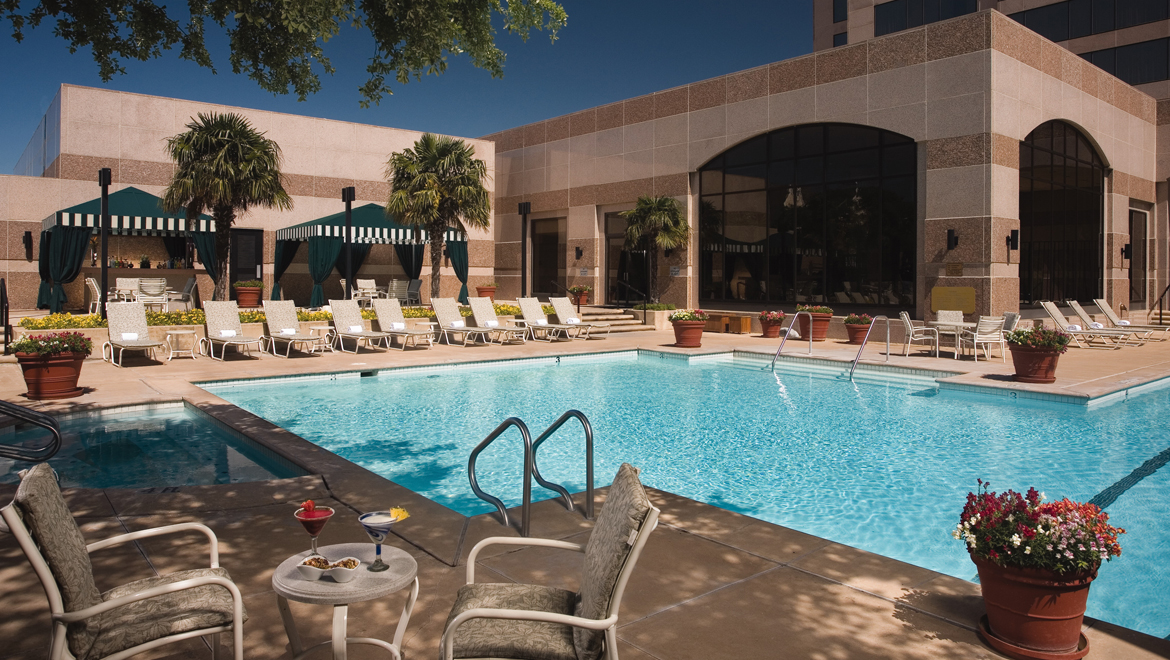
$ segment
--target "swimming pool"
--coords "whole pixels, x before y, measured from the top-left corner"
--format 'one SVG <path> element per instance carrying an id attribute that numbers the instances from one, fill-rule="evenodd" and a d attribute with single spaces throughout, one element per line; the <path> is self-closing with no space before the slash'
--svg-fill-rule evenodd
<path id="1" fill-rule="evenodd" d="M 536 435 L 569 407 L 588 414 L 595 431 L 596 472 L 603 485 L 624 460 L 639 466 L 648 485 L 965 579 L 976 574 L 963 546 L 949 536 L 967 493 L 981 477 L 998 489 L 1035 487 L 1050 496 L 1090 500 L 1168 448 L 1165 420 L 1170 414 L 1170 389 L 1159 389 L 1092 407 L 941 390 L 933 379 L 868 373 L 853 383 L 841 377 L 841 368 L 809 368 L 782 362 L 774 375 L 761 360 L 723 357 L 686 360 L 655 354 L 619 354 L 384 371 L 373 377 L 272 381 L 207 386 L 220 396 L 358 464 L 468 515 L 493 510 L 470 493 L 465 467 L 470 450 L 506 416 L 521 416 Z M 1116 524 L 1131 530 L 1122 540 L 1124 555 L 1103 568 L 1090 597 L 1090 615 L 1162 637 L 1170 633 L 1170 623 L 1158 614 L 1170 605 L 1170 533 L 1164 524 L 1170 503 L 1170 474 L 1160 469 L 1123 492 L 1108 506 Z M 477 475 L 483 488 L 513 506 L 520 502 L 521 445 L 518 433 L 509 432 L 481 456 Z M 577 491 L 585 487 L 580 429 L 568 426 L 541 448 L 539 461 L 546 476 Z M 537 486 L 534 495 L 553 496 Z"/>
<path id="2" fill-rule="evenodd" d="M 91 488 L 136 488 L 223 484 L 285 478 L 304 475 L 305 471 L 272 452 L 240 437 L 198 412 L 180 405 L 150 410 L 119 410 L 85 414 L 66 419 L 60 423 L 63 441 L 60 451 L 48 462 L 59 475 L 61 486 Z M 0 458 L 0 483 L 19 483 L 19 470 L 31 467 L 29 463 Z M 39 429 L 21 429 L 11 438 L 5 438 L 5 444 L 43 444 L 47 434 Z"/>

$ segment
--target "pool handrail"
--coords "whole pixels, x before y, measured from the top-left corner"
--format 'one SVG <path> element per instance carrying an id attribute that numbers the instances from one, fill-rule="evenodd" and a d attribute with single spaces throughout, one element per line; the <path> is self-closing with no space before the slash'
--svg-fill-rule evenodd
<path id="1" fill-rule="evenodd" d="M 809 329 L 809 348 L 808 353 L 812 355 L 812 332 L 813 318 L 810 311 L 797 311 L 793 316 L 788 327 L 783 333 L 783 338 L 771 362 L 771 370 L 774 371 L 775 364 L 777 359 L 780 355 L 784 347 L 788 337 L 798 317 L 803 314 L 808 315 L 810 320 Z"/>
<path id="2" fill-rule="evenodd" d="M 586 497 L 584 514 L 586 519 L 593 519 L 594 507 L 594 472 L 593 449 L 593 432 L 587 416 L 574 408 L 564 413 L 533 442 L 532 450 L 533 456 L 532 474 L 539 485 L 558 493 L 569 511 L 575 511 L 571 495 L 564 487 L 544 479 L 539 470 L 536 459 L 536 453 L 540 445 L 551 436 L 569 420 L 576 417 L 581 423 L 585 432 L 586 452 Z"/>
<path id="3" fill-rule="evenodd" d="M 0 400 L 0 414 L 6 415 L 15 419 L 26 422 L 50 431 L 53 437 L 51 442 L 44 446 L 36 448 L 16 447 L 5 445 L 0 445 L 0 457 L 29 462 L 44 462 L 51 458 L 59 451 L 62 440 L 59 424 L 56 419 L 46 414 L 15 404 Z"/>
<path id="4" fill-rule="evenodd" d="M 886 321 L 886 356 L 885 361 L 888 362 L 890 353 L 890 318 L 884 314 L 873 318 L 867 329 L 860 347 L 849 372 L 849 378 L 852 382 L 854 371 L 856 370 L 858 363 L 868 341 L 870 333 L 876 323 L 880 320 Z"/>
<path id="5" fill-rule="evenodd" d="M 476 461 L 479 454 L 499 436 L 510 427 L 515 426 L 520 430 L 524 444 L 523 491 L 520 534 L 526 538 L 529 534 L 531 499 L 531 485 L 533 469 L 533 444 L 529 430 L 523 421 L 516 417 L 508 417 L 499 426 L 472 450 L 468 464 L 468 474 L 471 487 L 476 496 L 494 505 L 500 513 L 504 526 L 511 526 L 506 508 L 500 499 L 483 491 L 478 484 L 475 474 Z"/>

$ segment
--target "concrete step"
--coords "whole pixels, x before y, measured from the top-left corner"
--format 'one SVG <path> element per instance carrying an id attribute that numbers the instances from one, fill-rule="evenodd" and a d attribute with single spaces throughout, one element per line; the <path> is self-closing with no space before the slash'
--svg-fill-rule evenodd
<path id="1" fill-rule="evenodd" d="M 583 314 L 581 317 L 583 321 L 596 322 L 605 322 L 627 320 L 638 318 L 630 314 Z"/>
<path id="2" fill-rule="evenodd" d="M 613 324 L 609 329 L 611 333 L 623 333 L 634 332 L 653 331 L 655 327 L 638 323 L 637 323 L 635 324 L 620 324 L 622 325 Z M 603 334 L 603 331 L 598 331 L 598 334 Z"/>

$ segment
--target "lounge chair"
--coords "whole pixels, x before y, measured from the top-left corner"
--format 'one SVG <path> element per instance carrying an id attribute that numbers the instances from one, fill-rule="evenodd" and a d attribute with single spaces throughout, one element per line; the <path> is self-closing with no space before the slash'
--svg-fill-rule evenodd
<path id="1" fill-rule="evenodd" d="M 417 346 L 420 339 L 425 340 L 428 348 L 433 347 L 433 330 L 414 328 L 408 328 L 398 299 L 393 297 L 373 299 L 373 305 L 381 331 L 389 335 L 388 344 L 392 338 L 397 337 L 401 338 L 401 350 L 405 351 L 408 345 L 412 343 Z"/>
<path id="2" fill-rule="evenodd" d="M 393 298 L 399 301 L 400 303 L 405 301 L 407 297 L 407 291 L 409 282 L 405 280 L 391 280 L 387 286 L 385 298 Z"/>
<path id="3" fill-rule="evenodd" d="M 610 324 L 602 323 L 586 323 L 581 321 L 578 317 L 569 298 L 565 297 L 550 297 L 549 300 L 552 305 L 560 323 L 570 325 L 578 325 L 584 328 L 583 337 L 580 333 L 577 338 L 591 339 L 593 331 L 604 329 L 606 338 L 610 331 Z"/>
<path id="4" fill-rule="evenodd" d="M 133 301 L 138 293 L 138 278 L 115 278 L 115 297 L 120 300 L 125 301 Z"/>
<path id="5" fill-rule="evenodd" d="M 369 348 L 374 347 L 378 342 L 382 342 L 388 347 L 389 336 L 386 332 L 369 331 L 365 330 L 360 308 L 356 300 L 329 300 L 332 313 L 335 341 L 343 352 L 357 353 L 361 342 L 365 341 Z M 344 347 L 345 338 L 354 340 L 354 351 L 346 351 Z"/>
<path id="6" fill-rule="evenodd" d="M 446 624 L 440 647 L 440 659 L 465 658 L 506 658 L 560 660 L 591 658 L 618 659 L 616 628 L 624 590 L 651 532 L 656 528 L 660 511 L 651 503 L 638 479 L 637 470 L 625 463 L 619 469 L 586 545 L 556 540 L 507 537 L 488 538 L 475 545 L 467 559 L 467 584 L 460 588 Z M 584 553 L 579 593 L 554 587 L 511 583 L 475 583 L 476 560 L 481 550 L 494 545 L 531 546 Z"/>
<path id="7" fill-rule="evenodd" d="M 96 314 L 100 312 L 101 298 L 101 293 L 100 288 L 97 282 L 94 278 L 85 278 L 85 282 L 90 299 L 88 306 L 88 315 Z"/>
<path id="8" fill-rule="evenodd" d="M 903 323 L 906 335 L 903 354 L 904 356 L 908 355 L 909 349 L 912 343 L 916 341 L 923 341 L 928 342 L 933 341 L 934 345 L 935 358 L 939 357 L 939 335 L 937 329 L 928 327 L 914 325 L 907 312 L 902 311 L 899 315 Z"/>
<path id="9" fill-rule="evenodd" d="M 187 280 L 182 291 L 178 292 L 172 291 L 168 293 L 169 300 L 183 303 L 188 311 L 190 310 L 194 301 L 195 291 L 197 283 L 196 278 L 192 277 Z"/>
<path id="10" fill-rule="evenodd" d="M 560 337 L 567 339 L 572 339 L 572 333 L 580 333 L 585 330 L 578 324 L 554 324 L 549 322 L 542 306 L 537 298 L 519 298 L 518 302 L 522 318 L 517 321 L 524 324 L 527 328 L 530 336 L 533 340 L 541 339 L 538 335 L 542 336 L 544 341 L 550 342 Z"/>
<path id="11" fill-rule="evenodd" d="M 1003 332 L 1008 333 L 1014 331 L 1020 319 L 1019 312 L 1004 312 L 1004 323 Z"/>
<path id="12" fill-rule="evenodd" d="M 208 355 L 213 359 L 223 361 L 227 346 L 235 346 L 238 350 L 242 348 L 250 353 L 253 345 L 263 351 L 264 341 L 258 337 L 244 337 L 239 317 L 239 310 L 235 301 L 209 301 L 204 303 L 206 336 L 199 341 L 199 350 L 201 354 Z M 217 343 L 222 347 L 218 359 L 214 353 L 214 348 Z"/>
<path id="13" fill-rule="evenodd" d="M 102 358 L 121 368 L 124 350 L 148 352 L 151 358 L 155 360 L 154 349 L 165 346 L 165 342 L 151 340 L 146 319 L 146 312 L 144 304 L 140 302 L 107 302 L 107 315 L 109 338 L 102 346 Z"/>
<path id="14" fill-rule="evenodd" d="M 421 295 L 422 279 L 413 279 L 408 282 L 405 297 L 405 303 L 419 305 L 421 304 Z"/>
<path id="15" fill-rule="evenodd" d="M 269 352 L 275 356 L 288 358 L 294 345 L 308 346 L 308 352 L 312 353 L 325 346 L 327 339 L 324 335 L 307 335 L 301 333 L 294 300 L 280 301 L 262 300 L 268 333 L 262 338 L 267 342 Z M 285 342 L 286 349 L 283 355 L 277 352 L 277 342 Z"/>
<path id="16" fill-rule="evenodd" d="M 1058 329 L 1070 335 L 1078 347 L 1085 348 L 1118 349 L 1127 343 L 1129 334 L 1114 331 L 1090 329 L 1071 329 L 1066 318 L 1054 302 L 1042 301 L 1041 305 Z M 1094 345 L 1094 341 L 1100 342 L 1101 345 Z"/>
<path id="17" fill-rule="evenodd" d="M 436 315 L 436 320 L 440 331 L 439 339 L 450 345 L 452 336 L 458 335 L 463 337 L 463 345 L 466 346 L 475 342 L 477 337 L 483 341 L 490 343 L 491 329 L 485 328 L 469 327 L 465 319 L 461 314 L 457 302 L 452 298 L 431 298 L 431 305 Z"/>
<path id="18" fill-rule="evenodd" d="M 1077 300 L 1066 300 L 1066 304 L 1072 309 L 1076 315 L 1084 325 L 1085 329 L 1096 330 L 1105 330 L 1107 326 L 1094 320 L 1083 308 Z M 1130 333 L 1132 341 L 1136 341 L 1138 345 L 1144 345 L 1152 335 L 1152 331 L 1135 328 L 1126 327 L 1118 329 L 1108 329 L 1112 331 Z"/>
<path id="19" fill-rule="evenodd" d="M 181 523 L 127 533 L 87 545 L 59 489 L 55 475 L 47 463 L 37 464 L 24 473 L 12 502 L 0 510 L 5 529 L 13 535 L 40 580 L 47 597 L 51 616 L 49 660 L 96 660 L 125 658 L 166 644 L 209 635 L 217 658 L 220 654 L 219 633 L 232 632 L 234 660 L 243 660 L 243 624 L 247 617 L 241 594 L 226 570 L 219 567 L 217 538 L 212 530 L 199 523 Z M 203 533 L 210 543 L 210 567 L 182 571 L 134 581 L 101 593 L 96 586 L 90 553 L 149 537 L 191 532 Z"/>
<path id="20" fill-rule="evenodd" d="M 166 312 L 169 299 L 169 295 L 167 289 L 167 280 L 164 278 L 138 278 L 138 291 L 135 300 L 143 303 L 149 307 L 157 307 L 159 312 Z"/>
<path id="21" fill-rule="evenodd" d="M 997 317 L 981 316 L 973 330 L 962 330 L 958 337 L 960 349 L 968 345 L 972 346 L 975 361 L 978 362 L 978 351 L 980 346 L 984 346 L 985 356 L 989 361 L 991 357 L 990 347 L 994 345 L 1000 347 L 1002 360 L 1006 363 L 1006 341 L 1003 331 L 1005 321 L 1004 317 Z"/>
<path id="22" fill-rule="evenodd" d="M 1165 341 L 1167 337 L 1167 332 L 1170 332 L 1170 326 L 1166 325 L 1146 324 L 1133 324 L 1128 321 L 1120 319 L 1114 311 L 1104 299 L 1094 299 L 1094 302 L 1105 316 L 1113 328 L 1122 330 L 1132 328 L 1154 332 L 1161 332 L 1161 336 L 1157 338 L 1157 341 Z"/>
<path id="23" fill-rule="evenodd" d="M 385 296 L 385 289 L 377 286 L 375 279 L 355 279 L 356 287 L 356 292 L 354 297 L 371 301 Z"/>
<path id="24" fill-rule="evenodd" d="M 492 299 L 485 297 L 469 297 L 469 302 L 476 327 L 491 331 L 489 338 L 494 335 L 500 343 L 517 340 L 521 343 L 525 343 L 528 333 L 527 328 L 519 325 L 506 326 L 502 325 L 496 316 Z"/>

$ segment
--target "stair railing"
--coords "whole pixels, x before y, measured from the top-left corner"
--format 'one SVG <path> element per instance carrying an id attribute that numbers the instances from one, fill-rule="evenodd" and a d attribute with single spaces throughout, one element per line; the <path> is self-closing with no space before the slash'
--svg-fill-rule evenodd
<path id="1" fill-rule="evenodd" d="M 648 295 L 634 287 L 627 282 L 618 279 L 617 284 L 625 286 L 629 292 L 642 296 L 644 300 L 643 307 L 643 325 L 647 325 L 648 311 Z"/>
<path id="2" fill-rule="evenodd" d="M 536 453 L 542 443 L 550 437 L 568 421 L 575 418 L 581 422 L 585 433 L 586 453 L 586 498 L 584 515 L 588 519 L 592 519 L 594 511 L 594 472 L 593 449 L 593 432 L 589 420 L 583 413 L 577 410 L 569 410 L 563 414 L 538 437 L 533 443 L 532 449 L 533 455 L 533 466 L 532 475 L 541 486 L 558 493 L 569 511 L 574 511 L 574 505 L 570 493 L 563 487 L 547 480 L 540 473 L 536 459 Z"/>
<path id="3" fill-rule="evenodd" d="M 886 321 L 886 357 L 885 361 L 888 362 L 890 353 L 890 319 L 883 314 L 873 318 L 866 331 L 866 333 L 856 356 L 852 364 L 849 374 L 849 378 L 852 382 L 854 372 L 862 355 L 873 327 L 880 320 Z"/>
<path id="4" fill-rule="evenodd" d="M 22 447 L 6 445 L 0 445 L 0 457 L 27 462 L 43 462 L 48 460 L 59 451 L 62 440 L 59 424 L 56 419 L 46 414 L 12 403 L 0 401 L 0 413 L 17 420 L 29 423 L 49 431 L 52 435 L 52 440 L 46 445 L 38 447 Z"/>
<path id="5" fill-rule="evenodd" d="M 1163 303 L 1169 291 L 1170 293 L 1170 283 L 1164 288 L 1157 300 L 1158 318 L 1157 324 L 1164 325 L 1163 316 Z"/>
<path id="6" fill-rule="evenodd" d="M 771 362 L 771 370 L 774 371 L 775 364 L 783 349 L 795 323 L 797 318 L 801 315 L 806 315 L 810 318 L 809 327 L 809 345 L 808 354 L 812 355 L 812 333 L 812 328 L 814 321 L 810 312 L 806 311 L 798 311 L 793 316 L 788 328 L 783 331 L 783 338 Z"/>
<path id="7" fill-rule="evenodd" d="M 505 526 L 510 526 L 510 520 L 505 506 L 500 499 L 483 491 L 478 484 L 475 471 L 477 459 L 480 453 L 510 427 L 514 426 L 520 430 L 524 444 L 523 489 L 520 533 L 524 538 L 529 535 L 531 499 L 531 485 L 533 470 L 533 445 L 528 428 L 523 421 L 515 417 L 509 417 L 472 450 L 468 465 L 468 475 L 472 490 L 477 497 L 494 505 L 497 509 Z"/>
<path id="8" fill-rule="evenodd" d="M 10 345 L 12 341 L 12 329 L 9 314 L 10 308 L 5 279 L 0 277 L 0 325 L 3 329 L 4 347 L 5 356 L 11 352 Z"/>

